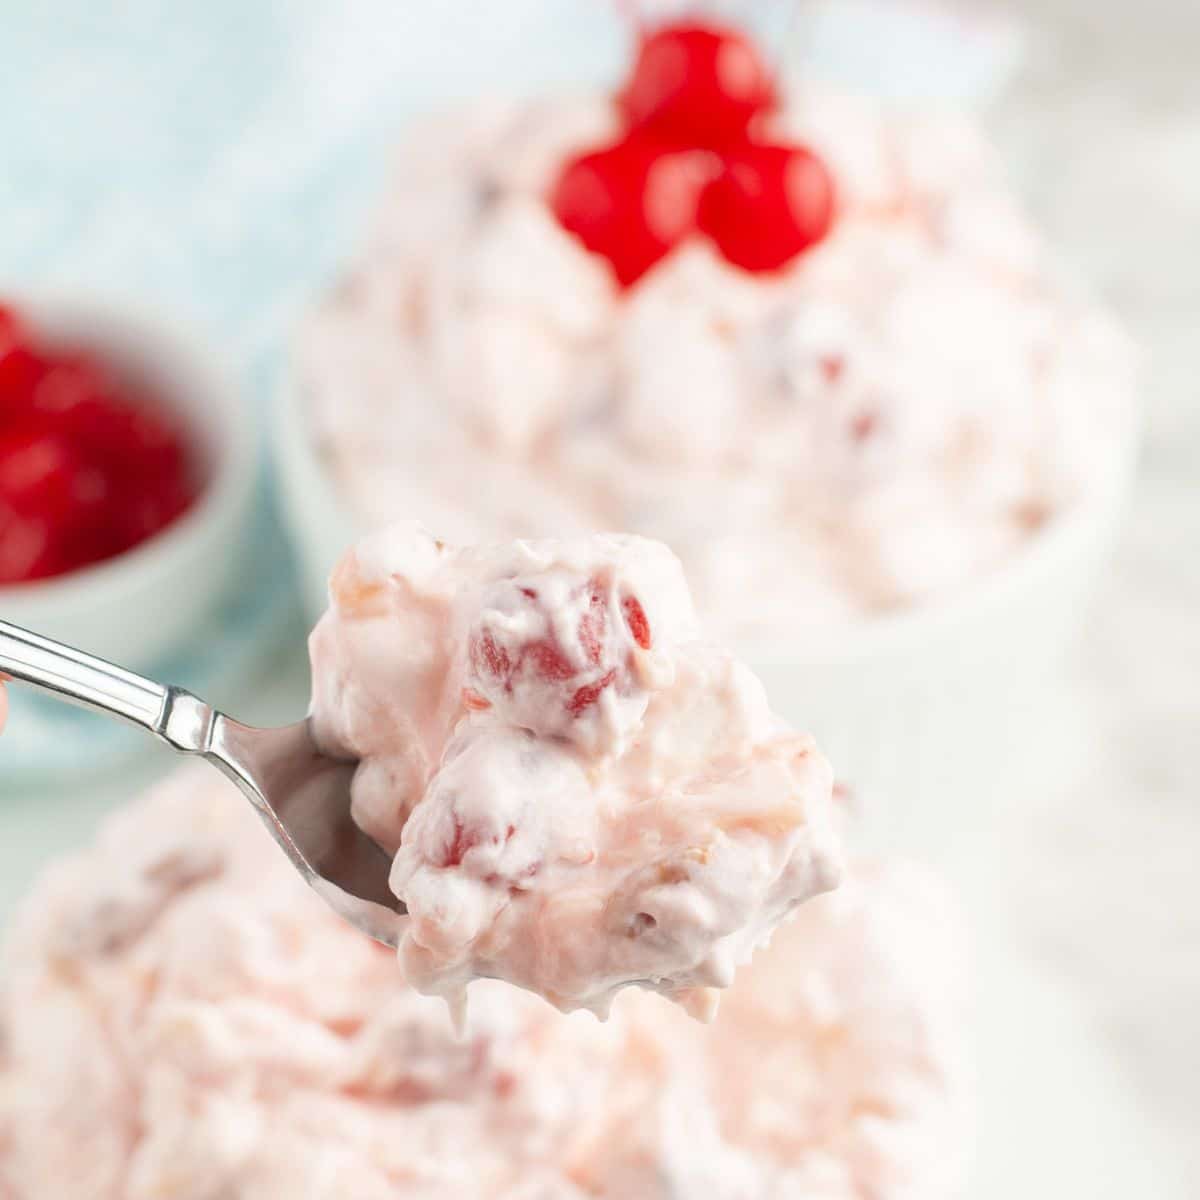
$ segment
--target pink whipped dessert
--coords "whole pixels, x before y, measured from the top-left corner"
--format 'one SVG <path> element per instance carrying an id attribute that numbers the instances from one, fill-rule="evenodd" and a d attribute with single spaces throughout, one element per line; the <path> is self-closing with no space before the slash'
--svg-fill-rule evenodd
<path id="1" fill-rule="evenodd" d="M 395 182 L 355 262 L 303 331 L 295 369 L 317 448 L 349 509 L 365 527 L 409 513 L 461 543 L 620 528 L 666 541 L 682 558 L 707 626 L 727 642 L 804 641 L 831 628 L 946 596 L 1009 560 L 1055 520 L 1113 486 L 1128 454 L 1132 388 L 1128 345 L 1107 317 L 1065 284 L 1009 191 L 994 153 L 965 114 L 881 105 L 810 81 L 788 86 L 769 77 L 755 48 L 735 32 L 683 25 L 644 37 L 630 77 L 616 94 L 559 95 L 529 103 L 485 101 L 413 128 L 397 155 Z"/>
<path id="2" fill-rule="evenodd" d="M 414 987 L 459 1002 L 473 978 L 495 977 L 536 992 L 564 1011 L 583 1007 L 605 1015 L 616 991 L 633 983 L 659 991 L 701 1016 L 712 1016 L 716 993 L 796 906 L 837 885 L 841 863 L 831 816 L 832 771 L 809 737 L 795 734 L 773 716 L 758 679 L 732 656 L 701 639 L 681 566 L 667 548 L 646 539 L 612 535 L 455 549 L 410 523 L 371 534 L 345 557 L 332 578 L 330 607 L 311 637 L 314 731 L 325 750 L 360 760 L 351 797 L 359 826 L 395 856 L 390 886 L 409 911 L 399 954 Z"/>
<path id="3" fill-rule="evenodd" d="M 645 993 L 622 993 L 608 1023 L 560 1014 L 532 995 L 493 982 L 477 985 L 468 1037 L 456 1038 L 440 1003 L 403 986 L 391 955 L 344 923 L 298 877 L 235 790 L 197 765 L 112 817 L 93 846 L 52 866 L 27 901 L 0 959 L 0 1190 L 4 1200 L 279 1200 L 434 1200 L 676 1200 L 679 1196 L 712 1200 L 951 1200 L 957 1193 L 964 1129 L 958 929 L 943 890 L 917 867 L 860 863 L 840 891 L 807 904 L 738 978 L 714 1026 L 703 1026 Z"/>

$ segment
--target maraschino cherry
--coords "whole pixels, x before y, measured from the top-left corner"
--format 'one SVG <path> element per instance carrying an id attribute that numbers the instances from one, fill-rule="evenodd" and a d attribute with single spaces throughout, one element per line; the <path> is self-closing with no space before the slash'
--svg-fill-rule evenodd
<path id="1" fill-rule="evenodd" d="M 683 23 L 663 28 L 642 37 L 632 75 L 618 100 L 630 129 L 644 128 L 665 141 L 686 145 L 718 147 L 745 137 L 753 117 L 775 105 L 775 94 L 771 77 L 750 39 L 734 30 Z"/>
<path id="2" fill-rule="evenodd" d="M 534 708 L 548 712 L 562 711 L 575 720 L 597 704 L 605 689 L 629 690 L 633 669 L 629 641 L 646 651 L 652 646 L 651 628 L 639 598 L 631 594 L 620 598 L 621 619 L 614 624 L 610 619 L 604 586 L 599 580 L 592 580 L 572 597 L 582 611 L 565 644 L 557 632 L 531 638 L 515 638 L 501 645 L 489 630 L 473 631 L 468 643 L 470 688 L 464 698 L 468 708 L 481 709 L 498 702 L 512 706 L 519 685 L 533 697 Z M 533 628 L 547 623 L 545 603 L 535 590 L 509 582 L 497 585 L 496 599 L 502 611 L 525 611 L 533 618 L 527 622 Z"/>
<path id="3" fill-rule="evenodd" d="M 41 345 L 13 309 L 0 304 L 0 585 L 54 577 L 121 554 L 162 530 L 190 507 L 197 495 L 194 462 L 177 421 L 148 397 L 131 394 L 96 356 L 78 351 L 62 352 Z"/>
<path id="4" fill-rule="evenodd" d="M 721 174 L 706 188 L 699 205 L 698 227 L 715 241 L 726 261 L 751 272 L 776 271 L 824 238 L 830 227 L 834 209 L 833 183 L 822 162 L 803 146 L 745 144 L 731 150 L 724 156 Z"/>
<path id="5" fill-rule="evenodd" d="M 776 272 L 827 236 L 834 216 L 834 187 L 825 165 L 806 147 L 766 143 L 757 138 L 756 119 L 773 109 L 777 99 L 771 75 L 750 40 L 739 31 L 682 21 L 643 35 L 631 76 L 617 99 L 626 127 L 613 145 L 583 154 L 565 164 L 549 199 L 560 224 L 610 263 L 620 286 L 630 288 L 688 236 L 708 236 L 729 263 L 749 272 Z"/>
<path id="6" fill-rule="evenodd" d="M 586 154 L 570 162 L 560 176 L 552 197 L 552 206 L 562 226 L 578 237 L 588 249 L 607 258 L 623 288 L 632 285 L 695 228 L 701 191 L 711 175 L 710 156 L 687 151 L 673 151 L 644 136 L 632 134 L 611 146 Z"/>

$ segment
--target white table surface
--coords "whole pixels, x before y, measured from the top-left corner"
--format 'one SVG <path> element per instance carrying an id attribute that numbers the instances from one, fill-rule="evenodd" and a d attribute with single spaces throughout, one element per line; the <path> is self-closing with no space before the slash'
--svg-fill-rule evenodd
<path id="1" fill-rule="evenodd" d="M 1143 480 L 1125 537 L 1076 662 L 1058 725 L 1031 757 L 1031 790 L 983 854 L 969 847 L 947 867 L 961 882 L 976 924 L 982 1145 L 974 1196 L 1010 1200 L 1193 1200 L 1200 1177 L 1200 888 L 1197 876 L 1200 800 L 1193 763 L 1200 748 L 1200 408 L 1194 361 L 1200 312 L 1200 80 L 1200 8 L 1190 0 L 1145 0 L 1134 10 L 1087 0 L 1012 0 L 1041 30 L 1029 39 L 1032 58 L 1018 90 L 995 115 L 995 126 L 1043 225 L 1127 319 L 1147 348 L 1148 437 Z M 98 819 L 137 783 L 168 764 L 161 756 L 121 779 L 15 796 L 0 777 L 0 920 L 52 852 L 85 840 Z M 274 664 L 245 695 L 245 717 L 287 720 L 304 710 L 304 668 L 295 654 Z M 68 224 L 51 199 L 21 228 L 0 234 L 0 271 L 29 276 L 20 252 L 61 237 Z M 177 284 L 175 265 L 151 222 L 136 233 L 146 241 L 150 293 L 168 295 Z M 128 248 L 120 236 L 73 259 L 59 278 L 102 277 Z M 242 333 L 247 354 L 272 338 L 300 301 L 290 293 Z M 316 122 L 306 154 L 336 140 L 333 121 Z M 227 214 L 219 205 L 203 215 L 218 252 Z M 266 105 L 253 116 L 263 134 L 291 118 Z M 290 260 L 296 248 L 283 232 L 262 251 Z M 339 119 L 365 121 L 367 84 Z M 89 221 L 102 231 L 120 215 L 111 204 Z M 330 233 L 320 249 L 326 263 L 337 256 L 339 239 Z M 199 219 L 190 209 L 178 224 L 186 237 Z M 297 146 L 284 143 L 283 156 L 305 165 Z M 374 183 L 361 172 L 354 179 L 360 195 Z"/>

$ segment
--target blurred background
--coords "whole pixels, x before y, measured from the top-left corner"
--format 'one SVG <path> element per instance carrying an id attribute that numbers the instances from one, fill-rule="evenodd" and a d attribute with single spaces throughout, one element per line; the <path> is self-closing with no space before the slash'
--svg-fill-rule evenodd
<path id="1" fill-rule="evenodd" d="M 1192 0 L 1146 0 L 1134 8 L 1101 0 L 1028 0 L 921 7 L 920 19 L 896 0 L 764 4 L 750 9 L 785 57 L 805 57 L 856 83 L 894 92 L 943 92 L 980 109 L 1036 219 L 1065 257 L 1124 318 L 1143 347 L 1146 429 L 1141 478 L 1123 535 L 1072 666 L 1062 718 L 1073 726 L 1069 754 L 1038 751 L 1021 818 L 1003 829 L 1014 868 L 1004 876 L 1005 935 L 1020 949 L 1020 980 L 983 972 L 983 988 L 1012 986 L 983 1055 L 1003 1077 L 983 1107 L 1018 1166 L 989 1174 L 980 1195 L 1001 1194 L 1000 1181 L 1023 1182 L 1025 1195 L 1193 1196 L 1200 1173 L 1200 906 L 1195 867 L 1200 841 L 1200 795 L 1192 765 L 1200 729 L 1200 405 L 1192 356 L 1200 314 L 1200 9 Z M 0 3 L 0 296 L 49 291 L 120 296 L 185 317 L 226 361 L 247 404 L 261 414 L 277 387 L 290 329 L 349 253 L 386 176 L 389 145 L 410 113 L 490 88 L 522 92 L 558 82 L 611 79 L 623 59 L 623 30 L 602 0 L 422 5 L 366 0 L 347 5 L 309 0 Z M 212 697 L 251 719 L 293 718 L 304 701 L 303 633 L 265 486 L 256 506 L 262 552 L 253 556 L 206 678 Z M 85 839 L 102 811 L 168 764 L 151 756 L 69 783 L 47 784 L 11 765 L 43 751 L 32 721 L 0 742 L 0 918 L 55 847 Z M 1043 1053 L 1059 1053 L 1064 1104 L 1075 1094 L 1083 1117 L 1060 1111 L 1061 1126 L 1002 1126 L 1039 1083 Z M 966 55 L 939 14 L 947 9 L 985 21 Z M 102 765 L 110 748 L 84 722 L 79 744 Z M 1087 1186 L 1063 1192 L 1085 1163 L 1064 1159 L 1093 1154 Z"/>

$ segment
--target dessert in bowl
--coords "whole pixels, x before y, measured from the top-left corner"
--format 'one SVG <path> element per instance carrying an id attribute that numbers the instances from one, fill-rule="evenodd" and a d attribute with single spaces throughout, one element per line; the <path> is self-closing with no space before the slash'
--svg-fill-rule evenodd
<path id="1" fill-rule="evenodd" d="M 841 890 L 810 902 L 736 980 L 714 1025 L 701 1025 L 652 994 L 625 991 L 604 1024 L 584 1012 L 565 1017 L 536 997 L 497 982 L 474 985 L 468 1033 L 457 1038 L 442 1003 L 403 986 L 392 954 L 346 925 L 301 881 L 230 786 L 202 767 L 191 767 L 112 817 L 92 846 L 53 865 L 29 898 L 7 940 L 0 970 L 0 1193 L 8 1200 L 126 1200 L 279 1197 L 421 1200 L 438 1196 L 499 1200 L 664 1200 L 678 1196 L 755 1200 L 801 1195 L 843 1200 L 952 1200 L 959 1186 L 965 1141 L 958 930 L 954 906 L 926 870 L 898 862 L 857 861 Z"/>
<path id="2" fill-rule="evenodd" d="M 705 623 L 766 671 L 785 714 L 813 727 L 869 797 L 892 771 L 879 748 L 957 739 L 916 736 L 908 720 L 953 720 L 968 698 L 1003 694 L 1056 657 L 1107 543 L 1126 486 L 1134 441 L 1130 352 L 1120 329 L 1062 278 L 1015 202 L 986 141 L 963 113 L 900 110 L 808 80 L 790 87 L 766 74 L 752 45 L 734 31 L 673 25 L 644 36 L 631 75 L 619 92 L 508 104 L 488 99 L 411 131 L 398 155 L 396 182 L 358 256 L 300 337 L 278 431 L 288 504 L 314 602 L 347 533 L 410 514 L 460 542 L 622 528 L 664 540 L 683 560 Z"/>

